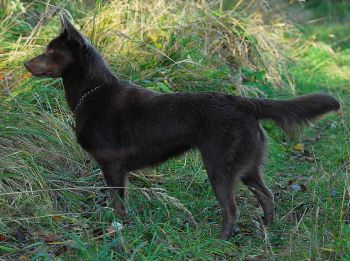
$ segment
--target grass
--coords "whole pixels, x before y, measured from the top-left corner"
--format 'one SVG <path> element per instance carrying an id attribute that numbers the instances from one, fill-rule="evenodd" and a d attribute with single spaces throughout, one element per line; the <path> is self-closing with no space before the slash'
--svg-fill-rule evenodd
<path id="1" fill-rule="evenodd" d="M 349 88 L 350 50 L 346 40 L 346 27 L 336 21 L 327 19 L 318 24 L 310 23 L 303 26 L 301 35 L 293 25 L 278 26 L 280 19 L 271 24 L 239 1 L 225 11 L 226 3 L 209 8 L 204 5 L 179 5 L 162 2 L 146 5 L 140 1 L 122 2 L 117 5 L 99 3 L 93 14 L 78 2 L 56 1 L 73 12 L 83 30 L 98 47 L 121 77 L 164 92 L 179 91 L 222 91 L 281 98 L 317 91 L 332 93 L 343 102 L 343 112 L 327 117 L 308 128 L 299 140 L 290 140 L 272 124 L 263 123 L 269 138 L 269 160 L 265 169 L 265 178 L 276 197 L 276 221 L 267 231 L 260 224 L 261 211 L 255 198 L 241 185 L 236 198 L 242 213 L 238 223 L 242 233 L 226 242 L 217 239 L 221 220 L 221 213 L 210 187 L 198 152 L 192 152 L 154 168 L 131 173 L 129 222 L 121 229 L 119 221 L 108 204 L 107 193 L 99 168 L 76 144 L 71 125 L 73 120 L 65 102 L 59 81 L 31 78 L 21 69 L 21 61 L 39 51 L 59 29 L 56 21 L 38 22 L 38 13 L 46 9 L 44 5 L 23 3 L 28 13 L 10 9 L 2 13 L 0 47 L 0 85 L 2 90 L 0 112 L 0 259 L 41 260 L 105 260 L 120 259 L 143 260 L 183 259 L 200 260 L 214 259 L 241 260 L 263 258 L 269 260 L 350 260 L 350 195 Z M 322 6 L 312 6 L 315 19 L 325 15 Z M 328 34 L 334 34 L 341 45 L 337 45 Z M 291 40 L 298 35 L 299 41 Z"/>

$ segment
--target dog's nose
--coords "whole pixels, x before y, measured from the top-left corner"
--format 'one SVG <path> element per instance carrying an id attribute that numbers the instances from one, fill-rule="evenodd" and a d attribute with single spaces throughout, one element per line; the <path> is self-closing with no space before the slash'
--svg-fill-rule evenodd
<path id="1" fill-rule="evenodd" d="M 27 62 L 29 61 L 23 63 L 23 64 L 26 69 L 30 68 L 29 67 L 29 63 Z"/>

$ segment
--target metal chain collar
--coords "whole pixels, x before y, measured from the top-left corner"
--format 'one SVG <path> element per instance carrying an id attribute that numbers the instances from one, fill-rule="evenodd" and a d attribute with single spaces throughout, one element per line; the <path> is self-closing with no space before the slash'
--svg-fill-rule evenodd
<path id="1" fill-rule="evenodd" d="M 95 89 L 90 90 L 87 92 L 79 99 L 77 104 L 74 110 L 73 109 L 73 114 L 76 114 L 77 110 L 79 107 L 83 102 L 87 96 L 88 96 L 103 86 L 100 85 L 94 88 Z"/>

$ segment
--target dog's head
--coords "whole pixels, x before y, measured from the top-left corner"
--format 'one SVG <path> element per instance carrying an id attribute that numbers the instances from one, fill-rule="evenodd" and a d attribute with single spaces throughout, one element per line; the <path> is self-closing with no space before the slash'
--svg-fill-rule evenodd
<path id="1" fill-rule="evenodd" d="M 78 31 L 77 31 L 64 14 L 59 14 L 61 22 L 62 28 L 60 35 L 52 40 L 48 45 L 43 53 L 25 62 L 24 63 L 25 68 L 35 76 L 48 77 L 54 78 L 61 77 L 69 67 L 75 63 L 81 54 L 88 45 L 88 40 Z"/>

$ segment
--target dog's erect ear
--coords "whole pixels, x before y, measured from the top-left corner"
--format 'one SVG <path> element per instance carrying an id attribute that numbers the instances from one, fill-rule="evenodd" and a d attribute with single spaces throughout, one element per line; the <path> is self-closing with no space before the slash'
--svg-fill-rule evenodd
<path id="1" fill-rule="evenodd" d="M 61 12 L 57 15 L 59 15 L 61 23 L 62 28 L 61 33 L 61 35 L 67 38 L 67 40 L 68 40 L 77 44 L 79 44 L 79 46 L 83 46 L 86 44 L 86 40 L 84 36 L 76 29 L 75 28 L 64 13 Z"/>

